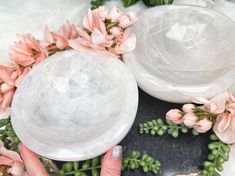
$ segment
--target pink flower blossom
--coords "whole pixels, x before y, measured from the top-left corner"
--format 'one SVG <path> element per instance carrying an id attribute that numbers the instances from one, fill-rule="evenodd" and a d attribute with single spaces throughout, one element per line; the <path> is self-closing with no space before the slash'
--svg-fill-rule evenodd
<path id="1" fill-rule="evenodd" d="M 213 123 L 206 118 L 203 119 L 199 121 L 194 125 L 194 129 L 195 129 L 200 133 L 204 133 L 208 131 L 212 128 Z"/>
<path id="2" fill-rule="evenodd" d="M 3 112 L 5 112 L 10 105 L 13 98 L 13 97 L 15 90 L 15 80 L 17 77 L 15 73 L 15 71 L 12 67 L 8 66 L 4 66 L 0 65 L 0 110 Z"/>
<path id="3" fill-rule="evenodd" d="M 7 168 L 7 172 L 11 174 L 13 175 L 11 176 L 25 176 L 27 175 L 25 171 L 24 164 L 19 155 L 19 154 L 13 151 L 7 150 L 4 146 L 3 142 L 0 139 L 0 167 L 2 167 L 6 166 L 10 168 Z"/>
<path id="4" fill-rule="evenodd" d="M 205 98 L 201 97 L 194 98 L 193 101 L 198 104 L 203 104 L 205 108 L 205 110 L 210 112 L 212 113 L 219 114 L 224 112 L 225 111 L 226 103 L 230 96 L 227 92 L 223 93 L 222 93 L 216 96 L 209 100 Z"/>
<path id="5" fill-rule="evenodd" d="M 176 124 L 180 124 L 183 123 L 182 115 L 181 114 L 180 115 L 181 111 L 177 109 L 172 109 L 166 113 L 166 119 L 170 120 L 171 121 Z"/>
<path id="6" fill-rule="evenodd" d="M 227 113 L 223 113 L 218 116 L 215 124 L 213 129 L 216 134 L 220 139 L 222 141 L 228 144 L 230 144 L 235 143 L 235 116 L 232 116 L 230 113 L 226 112 Z"/>
<path id="7" fill-rule="evenodd" d="M 36 40 L 31 34 L 27 34 L 25 35 L 21 35 L 19 36 L 21 40 L 19 42 L 15 42 L 15 44 L 14 45 L 10 47 L 10 53 L 12 61 L 15 63 L 25 67 L 27 66 L 31 66 L 32 64 L 36 64 L 40 62 L 46 58 L 47 56 L 47 52 L 46 50 L 39 41 L 40 40 Z"/>
<path id="8" fill-rule="evenodd" d="M 189 127 L 193 127 L 196 123 L 198 119 L 195 114 L 190 112 L 190 113 L 185 114 L 183 117 L 183 121 L 185 125 Z"/>
<path id="9" fill-rule="evenodd" d="M 71 24 L 68 20 L 65 24 L 60 28 L 58 32 L 50 32 L 47 26 L 45 27 L 44 34 L 44 43 L 46 46 L 48 50 L 52 50 L 57 48 L 61 50 L 63 50 L 69 48 L 69 45 L 68 40 L 70 39 L 74 39 L 78 37 L 78 32 L 74 24 Z"/>
<path id="10" fill-rule="evenodd" d="M 78 38 L 69 41 L 69 46 L 75 49 L 82 50 L 89 50 L 104 51 L 106 50 L 116 55 L 122 54 L 131 51 L 135 49 L 136 43 L 136 38 L 129 27 L 135 23 L 137 19 L 133 13 L 125 14 L 115 7 L 109 12 L 106 7 L 100 7 L 92 11 L 93 10 L 88 10 L 88 12 L 83 19 L 83 24 L 84 28 L 77 28 L 79 36 Z"/>
<path id="11" fill-rule="evenodd" d="M 11 104 L 16 87 L 18 86 L 20 82 L 24 77 L 31 69 L 30 67 L 19 67 L 18 65 L 14 64 L 9 64 L 9 65 L 2 66 L 4 65 L 0 65 L 0 107 L 1 113 L 7 112 L 6 111 L 10 105 Z"/>
<path id="12" fill-rule="evenodd" d="M 195 105 L 193 104 L 184 104 L 182 108 L 182 110 L 186 113 L 192 113 L 193 112 L 193 108 L 195 108 Z"/>

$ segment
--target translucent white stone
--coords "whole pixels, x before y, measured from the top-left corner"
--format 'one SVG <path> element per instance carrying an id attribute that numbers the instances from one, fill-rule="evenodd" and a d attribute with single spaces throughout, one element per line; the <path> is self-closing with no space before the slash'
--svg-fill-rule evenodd
<path id="1" fill-rule="evenodd" d="M 121 141 L 128 132 L 132 125 L 136 114 L 138 102 L 138 92 L 136 82 L 134 78 L 123 63 L 118 59 L 110 55 L 92 52 L 67 51 L 55 55 L 49 58 L 34 68 L 24 79 L 18 88 L 14 97 L 11 110 L 13 127 L 21 141 L 32 150 L 41 155 L 52 159 L 61 160 L 85 160 L 100 155 Z"/>
<path id="2" fill-rule="evenodd" d="M 227 90 L 234 91 L 234 83 L 235 71 L 234 67 L 235 61 L 235 35 L 233 35 L 235 28 L 235 24 L 233 21 L 214 10 L 193 6 L 187 6 L 171 5 L 152 8 L 143 12 L 134 28 L 137 38 L 137 46 L 135 51 L 124 55 L 124 60 L 135 76 L 140 87 L 154 97 L 173 102 L 190 102 L 192 97 L 198 96 L 211 97 L 220 92 Z"/>
<path id="3" fill-rule="evenodd" d="M 204 7 L 210 8 L 214 6 L 214 1 L 212 0 L 174 0 L 173 3 L 173 4 L 186 5 L 194 5 Z"/>
<path id="4" fill-rule="evenodd" d="M 214 8 L 224 14 L 229 17 L 233 20 L 235 21 L 235 0 L 214 0 Z"/>

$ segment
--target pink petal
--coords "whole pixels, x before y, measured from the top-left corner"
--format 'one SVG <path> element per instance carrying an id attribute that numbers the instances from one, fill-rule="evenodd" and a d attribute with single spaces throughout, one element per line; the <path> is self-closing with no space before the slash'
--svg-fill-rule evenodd
<path id="1" fill-rule="evenodd" d="M 93 31 L 93 15 L 91 9 L 89 9 L 87 15 L 84 16 L 83 21 L 83 26 L 87 29 L 91 31 Z"/>
<path id="2" fill-rule="evenodd" d="M 23 163 L 18 153 L 17 153 L 13 151 L 7 150 L 5 147 L 1 146 L 0 149 L 0 156 L 8 158 L 14 161 L 18 161 L 22 163 Z"/>
<path id="3" fill-rule="evenodd" d="M 126 41 L 119 46 L 115 47 L 116 52 L 119 54 L 121 54 L 129 52 L 134 50 L 136 46 L 136 38 L 135 34 L 130 34 L 130 35 L 126 40 Z"/>
<path id="4" fill-rule="evenodd" d="M 222 114 L 218 116 L 217 120 L 218 124 L 218 128 L 219 132 L 223 132 L 229 127 L 231 120 L 231 115 L 227 113 L 226 114 Z"/>
<path id="5" fill-rule="evenodd" d="M 13 85 L 14 84 L 12 80 L 11 79 L 11 75 L 7 69 L 6 67 L 2 66 L 0 66 L 0 79 L 4 81 L 3 82 L 7 83 L 9 85 Z"/>
<path id="6" fill-rule="evenodd" d="M 112 20 L 113 21 L 117 21 L 117 20 L 121 15 L 121 13 L 119 9 L 115 7 L 113 7 L 110 12 L 109 15 L 109 16 Z"/>
<path id="7" fill-rule="evenodd" d="M 54 43 L 54 39 L 52 34 L 49 30 L 47 25 L 44 30 L 44 40 L 49 43 L 51 44 Z"/>
<path id="8" fill-rule="evenodd" d="M 91 42 L 91 38 L 86 31 L 80 28 L 77 29 L 80 36 L 84 39 L 90 42 Z"/>
<path id="9" fill-rule="evenodd" d="M 16 86 L 9 85 L 5 83 L 4 83 L 2 84 L 1 85 L 1 93 L 5 93 L 10 90 L 14 88 Z"/>
<path id="10" fill-rule="evenodd" d="M 85 40 L 81 38 L 76 38 L 78 39 L 69 40 L 69 45 L 71 48 L 83 51 L 90 51 L 91 49 L 89 43 Z"/>
<path id="11" fill-rule="evenodd" d="M 11 166 L 10 165 L 12 164 L 13 160 L 9 158 L 2 156 L 0 156 L 0 166 L 3 165 Z"/>
<path id="12" fill-rule="evenodd" d="M 14 162 L 12 165 L 12 167 L 7 171 L 10 173 L 14 176 L 24 176 L 25 172 L 24 165 L 22 163 L 18 162 Z"/>
<path id="13" fill-rule="evenodd" d="M 16 87 L 18 87 L 23 78 L 26 76 L 31 69 L 30 67 L 25 67 L 27 68 L 24 68 L 23 72 L 21 74 L 15 82 Z"/>
<path id="14" fill-rule="evenodd" d="M 99 32 L 99 30 L 95 28 L 91 35 L 92 43 L 96 44 L 100 44 L 105 43 L 106 40 L 105 37 L 101 32 L 100 30 Z"/>
<path id="15" fill-rule="evenodd" d="M 229 98 L 230 96 L 227 92 L 223 92 L 225 93 L 222 93 L 216 96 L 210 100 L 210 104 L 215 104 L 216 108 L 212 107 L 214 108 L 211 108 L 212 112 L 216 113 L 217 114 L 223 113 L 225 109 L 226 102 Z"/>
<path id="16" fill-rule="evenodd" d="M 13 97 L 15 91 L 13 89 L 3 95 L 3 100 L 1 105 L 1 109 L 4 111 L 8 108 L 12 101 Z"/>
<path id="17" fill-rule="evenodd" d="M 193 102 L 197 104 L 205 104 L 209 103 L 209 100 L 205 98 L 201 97 L 196 97 L 192 99 Z"/>

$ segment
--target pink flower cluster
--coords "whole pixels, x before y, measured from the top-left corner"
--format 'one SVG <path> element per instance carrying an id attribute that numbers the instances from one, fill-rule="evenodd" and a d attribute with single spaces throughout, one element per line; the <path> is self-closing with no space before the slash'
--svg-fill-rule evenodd
<path id="1" fill-rule="evenodd" d="M 214 124 L 213 130 L 222 141 L 226 143 L 231 144 L 235 143 L 235 97 L 231 94 L 226 92 L 218 95 L 209 100 L 201 97 L 195 98 L 193 100 L 195 104 L 200 104 L 200 107 L 193 104 L 187 104 L 183 105 L 182 110 L 177 109 L 173 109 L 167 112 L 166 117 L 169 120 L 177 124 L 184 124 L 189 127 L 195 129 L 199 132 L 202 133 L 206 132 L 211 129 Z"/>
<path id="2" fill-rule="evenodd" d="M 182 109 L 184 111 L 182 111 L 178 109 L 173 109 L 167 112 L 166 117 L 169 120 L 177 124 L 184 124 L 189 127 L 192 128 L 196 129 L 198 132 L 203 133 L 204 133 L 211 129 L 212 125 L 212 122 L 206 117 L 201 119 L 195 114 L 193 109 L 194 109 L 195 106 L 192 104 L 185 104 Z"/>
<path id="3" fill-rule="evenodd" d="M 83 28 L 77 28 L 80 37 L 69 41 L 69 45 L 74 49 L 89 50 L 95 50 L 104 51 L 106 50 L 116 55 L 122 54 L 130 51 L 134 50 L 136 43 L 136 37 L 131 31 L 130 27 L 135 23 L 137 19 L 134 13 L 123 14 L 117 7 L 113 7 L 110 13 L 106 7 L 102 6 L 97 9 L 93 10 L 89 10 L 87 14 L 83 20 Z"/>
<path id="4" fill-rule="evenodd" d="M 39 63 L 51 55 L 57 52 L 69 49 L 87 50 L 106 51 L 110 52 L 116 55 L 119 55 L 134 50 L 136 42 L 135 35 L 131 31 L 130 27 L 135 23 L 137 19 L 134 13 L 125 14 L 115 7 L 109 12 L 107 8 L 103 7 L 99 7 L 98 9 L 88 11 L 83 20 L 83 27 L 81 28 L 74 25 L 67 21 L 59 30 L 54 32 L 50 31 L 46 25 L 44 33 L 44 40 L 37 39 L 30 34 L 20 35 L 18 36 L 20 40 L 10 47 L 11 64 L 5 65 L 0 65 L 0 112 L 5 112 L 11 104 L 14 93 L 21 80 L 31 70 L 33 66 Z"/>
<path id="5" fill-rule="evenodd" d="M 0 139 L 0 176 L 2 172 L 3 173 L 7 173 L 7 175 L 9 174 L 13 176 L 27 176 L 27 173 L 26 173 L 23 161 L 22 162 L 21 158 L 18 153 L 13 151 L 7 150 L 4 146 L 3 142 Z"/>

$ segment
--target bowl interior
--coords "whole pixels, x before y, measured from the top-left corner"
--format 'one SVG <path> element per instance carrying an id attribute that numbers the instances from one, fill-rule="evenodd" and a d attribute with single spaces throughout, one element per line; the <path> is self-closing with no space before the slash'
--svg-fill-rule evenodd
<path id="1" fill-rule="evenodd" d="M 235 60 L 235 52 L 234 48 L 235 44 L 235 36 L 232 31 L 235 31 L 235 23 L 231 20 L 218 12 L 210 9 L 191 6 L 174 6 L 172 5 L 148 10 L 143 13 L 140 18 L 134 29 L 136 31 L 137 39 L 137 49 L 134 51 L 138 61 L 148 70 L 157 77 L 167 81 L 179 84 L 198 85 L 214 81 L 216 79 L 225 75 L 234 68 Z"/>
<path id="2" fill-rule="evenodd" d="M 81 54 L 70 55 L 65 53 L 56 56 L 47 60 L 41 64 L 35 67 L 23 81 L 15 94 L 12 107 L 13 115 L 13 123 L 16 130 L 23 141 L 27 140 L 25 136 L 29 136 L 40 142 L 45 146 L 54 146 L 55 150 L 59 148 L 67 148 L 68 146 L 77 147 L 87 144 L 93 145 L 101 136 L 105 136 L 117 125 L 128 123 L 131 126 L 135 116 L 137 102 L 135 97 L 130 109 L 130 116 L 126 119 L 122 116 L 123 106 L 128 106 L 126 104 L 128 96 L 128 87 L 132 91 L 132 95 L 138 97 L 137 90 L 134 79 L 128 81 L 132 83 L 126 86 L 122 74 L 123 68 L 119 70 L 119 64 L 123 65 L 120 60 L 117 63 L 116 58 L 108 57 L 101 54 L 88 54 L 81 56 Z M 124 133 L 130 129 L 126 129 L 124 124 Z M 33 146 L 32 142 L 26 141 L 31 146 Z M 113 141 L 114 134 L 109 140 Z M 20 126 L 25 128 L 19 130 Z M 118 128 L 123 132 L 122 127 Z M 112 66 L 117 65 L 116 69 Z"/>

